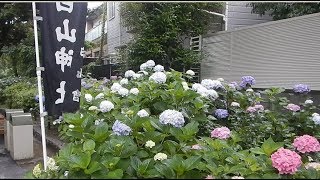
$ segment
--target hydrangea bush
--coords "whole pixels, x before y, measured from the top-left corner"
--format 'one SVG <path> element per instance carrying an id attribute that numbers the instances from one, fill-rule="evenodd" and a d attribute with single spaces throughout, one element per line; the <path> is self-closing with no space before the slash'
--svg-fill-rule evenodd
<path id="1" fill-rule="evenodd" d="M 272 88 L 259 92 L 251 88 L 256 82 L 252 76 L 244 76 L 239 84 L 235 82 L 227 82 L 221 78 L 215 80 L 205 79 L 198 83 L 191 84 L 190 81 L 195 73 L 189 69 L 185 74 L 173 70 L 165 71 L 163 66 L 155 64 L 151 59 L 140 66 L 140 72 L 128 70 L 122 79 L 107 80 L 83 79 L 82 83 L 83 89 L 81 93 L 81 109 L 75 114 L 65 114 L 59 127 L 61 137 L 68 142 L 55 158 L 55 169 L 45 172 L 38 164 L 32 174 L 32 178 L 167 178 L 189 178 L 204 179 L 223 178 L 232 179 L 255 178 L 320 178 L 319 157 L 320 146 L 318 141 L 320 117 L 315 111 L 316 107 L 307 98 L 300 104 L 293 104 L 287 99 L 278 95 L 284 90 L 277 88 Z M 306 90 L 298 95 L 306 96 Z"/>

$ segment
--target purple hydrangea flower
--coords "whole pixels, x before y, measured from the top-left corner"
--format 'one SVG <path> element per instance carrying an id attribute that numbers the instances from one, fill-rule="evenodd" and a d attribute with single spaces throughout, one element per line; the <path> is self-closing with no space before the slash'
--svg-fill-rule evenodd
<path id="1" fill-rule="evenodd" d="M 228 117 L 229 115 L 228 111 L 225 109 L 217 109 L 214 114 L 215 114 L 216 117 L 222 119 Z"/>
<path id="2" fill-rule="evenodd" d="M 130 127 L 123 123 L 118 120 L 116 120 L 112 127 L 112 129 L 114 133 L 115 134 L 119 136 L 124 135 L 126 136 L 130 134 L 131 130 L 132 131 Z"/>
<path id="3" fill-rule="evenodd" d="M 93 84 L 87 83 L 82 86 L 86 89 L 91 89 L 89 88 L 93 87 Z"/>
<path id="4" fill-rule="evenodd" d="M 110 82 L 110 80 L 106 78 L 103 78 L 102 84 L 105 85 Z"/>
<path id="5" fill-rule="evenodd" d="M 230 87 L 234 89 L 238 89 L 239 86 L 237 82 L 234 81 L 228 84 L 229 86 Z"/>
<path id="6" fill-rule="evenodd" d="M 301 84 L 297 84 L 293 87 L 293 91 L 296 93 L 302 93 L 300 94 L 304 93 L 307 93 L 311 91 L 309 87 L 307 86 L 309 85 Z"/>
<path id="7" fill-rule="evenodd" d="M 244 88 L 249 84 L 251 86 L 255 84 L 255 79 L 251 76 L 244 76 L 243 75 L 242 80 L 240 84 L 240 87 Z"/>

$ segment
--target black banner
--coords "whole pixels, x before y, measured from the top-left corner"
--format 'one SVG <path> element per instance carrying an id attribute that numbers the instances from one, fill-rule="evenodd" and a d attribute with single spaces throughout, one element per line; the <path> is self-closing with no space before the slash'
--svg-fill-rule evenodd
<path id="1" fill-rule="evenodd" d="M 40 11 L 40 16 L 44 19 L 40 22 L 41 26 L 42 66 L 45 68 L 43 74 L 44 85 L 45 105 L 48 115 L 62 115 L 62 112 L 76 112 L 79 108 L 81 85 L 81 77 L 84 54 L 85 54 L 84 47 L 85 30 L 87 9 L 87 3 L 65 2 L 56 2 L 54 3 L 37 3 L 38 8 Z"/>

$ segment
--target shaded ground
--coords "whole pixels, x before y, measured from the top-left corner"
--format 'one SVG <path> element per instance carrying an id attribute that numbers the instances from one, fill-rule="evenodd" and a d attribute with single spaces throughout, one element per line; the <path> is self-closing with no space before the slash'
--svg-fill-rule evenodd
<path id="1" fill-rule="evenodd" d="M 27 171 L 32 170 L 37 163 L 43 163 L 42 145 L 40 141 L 36 138 L 34 138 L 34 157 L 31 159 L 14 161 L 11 157 L 9 153 L 5 150 L 4 143 L 4 136 L 0 134 L 0 179 L 22 179 Z M 57 150 L 47 145 L 47 155 L 51 157 L 55 155 L 57 151 Z"/>

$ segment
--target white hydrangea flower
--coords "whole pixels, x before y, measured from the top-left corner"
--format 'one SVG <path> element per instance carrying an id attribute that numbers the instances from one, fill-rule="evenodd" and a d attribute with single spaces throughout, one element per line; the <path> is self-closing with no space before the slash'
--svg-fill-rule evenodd
<path id="1" fill-rule="evenodd" d="M 141 73 L 145 75 L 146 75 L 150 74 L 146 71 L 139 71 L 139 73 Z"/>
<path id="2" fill-rule="evenodd" d="M 184 90 L 188 90 L 189 89 L 188 84 L 187 82 L 182 82 L 182 87 L 183 85 Z"/>
<path id="3" fill-rule="evenodd" d="M 195 72 L 191 70 L 187 70 L 186 73 L 187 74 L 193 76 L 195 75 Z"/>
<path id="4" fill-rule="evenodd" d="M 87 109 L 90 111 L 93 111 L 99 109 L 95 106 L 91 106 Z"/>
<path id="5" fill-rule="evenodd" d="M 234 176 L 230 179 L 246 179 L 244 177 L 240 176 Z"/>
<path id="6" fill-rule="evenodd" d="M 130 70 L 129 70 L 125 72 L 125 77 L 127 78 L 134 77 L 132 76 L 136 73 L 134 71 Z"/>
<path id="7" fill-rule="evenodd" d="M 203 97 L 208 97 L 208 89 L 204 88 L 206 87 L 200 86 L 198 87 L 197 88 L 197 93 L 199 94 Z"/>
<path id="8" fill-rule="evenodd" d="M 223 88 L 223 86 L 220 81 L 217 80 L 205 79 L 201 81 L 201 85 L 208 89 L 214 89 Z"/>
<path id="9" fill-rule="evenodd" d="M 214 99 L 217 99 L 219 97 L 218 93 L 214 90 L 213 89 L 209 89 L 209 91 L 208 89 L 206 93 L 208 94 L 209 98 L 210 97 Z"/>
<path id="10" fill-rule="evenodd" d="M 133 75 L 133 79 L 137 79 L 143 76 L 141 75 L 143 74 L 139 74 L 137 73 Z"/>
<path id="11" fill-rule="evenodd" d="M 69 126 L 70 129 L 73 129 L 75 126 L 71 124 Z"/>
<path id="12" fill-rule="evenodd" d="M 58 165 L 57 167 L 55 161 L 53 158 L 47 157 L 47 166 L 49 170 L 53 170 L 54 171 L 58 169 Z"/>
<path id="13" fill-rule="evenodd" d="M 251 88 L 250 88 L 245 91 L 247 92 L 253 92 L 255 91 Z"/>
<path id="14" fill-rule="evenodd" d="M 306 169 L 308 169 L 312 168 L 318 171 L 320 171 L 320 163 L 314 162 L 309 162 L 311 163 L 306 163 L 305 166 Z"/>
<path id="15" fill-rule="evenodd" d="M 143 110 L 138 111 L 137 115 L 140 117 L 148 117 L 149 115 L 149 114 L 146 110 L 142 109 Z"/>
<path id="16" fill-rule="evenodd" d="M 313 104 L 313 101 L 308 99 L 308 100 L 305 101 L 305 104 Z"/>
<path id="17" fill-rule="evenodd" d="M 91 102 L 93 99 L 92 95 L 90 94 L 85 94 L 85 99 L 87 102 Z"/>
<path id="18" fill-rule="evenodd" d="M 312 119 L 316 125 L 320 125 L 320 116 L 318 115 L 316 115 L 312 117 Z"/>
<path id="19" fill-rule="evenodd" d="M 122 89 L 122 86 L 118 83 L 113 83 L 113 84 L 110 89 L 113 91 L 111 92 L 118 92 L 121 87 Z"/>
<path id="20" fill-rule="evenodd" d="M 160 72 L 164 71 L 164 67 L 161 65 L 157 65 L 153 68 L 155 72 Z"/>
<path id="21" fill-rule="evenodd" d="M 100 111 L 103 112 L 107 112 L 111 111 L 114 107 L 113 103 L 109 101 L 105 100 L 101 102 L 100 105 Z"/>
<path id="22" fill-rule="evenodd" d="M 128 79 L 126 78 L 124 78 L 120 80 L 120 85 L 124 85 L 128 84 Z"/>
<path id="23" fill-rule="evenodd" d="M 231 106 L 236 107 L 240 107 L 240 104 L 236 102 L 232 102 L 231 105 Z"/>
<path id="24" fill-rule="evenodd" d="M 151 68 L 155 66 L 155 62 L 152 60 L 148 60 L 146 63 L 147 67 Z"/>
<path id="25" fill-rule="evenodd" d="M 149 80 L 152 80 L 159 84 L 165 83 L 166 81 L 166 74 L 165 74 L 162 72 L 156 72 L 152 74 L 149 78 Z"/>
<path id="26" fill-rule="evenodd" d="M 144 63 L 140 65 L 140 71 L 145 71 L 148 67 L 146 63 Z"/>
<path id="27" fill-rule="evenodd" d="M 159 160 L 161 161 L 167 159 L 167 155 L 163 153 L 157 153 L 154 157 L 155 162 L 157 160 Z"/>
<path id="28" fill-rule="evenodd" d="M 41 174 L 41 171 L 40 164 L 38 164 L 34 167 L 33 171 L 33 175 L 37 178 L 39 178 Z"/>
<path id="29" fill-rule="evenodd" d="M 218 78 L 217 81 L 224 82 L 224 79 L 222 78 Z"/>
<path id="30" fill-rule="evenodd" d="M 185 122 L 184 117 L 181 112 L 175 111 L 177 110 L 171 110 L 169 109 L 162 112 L 159 117 L 159 122 L 162 124 L 170 124 L 174 126 L 179 128 L 183 126 Z"/>
<path id="31" fill-rule="evenodd" d="M 95 120 L 95 124 L 97 127 L 100 123 L 104 121 L 104 119 L 97 119 L 99 120 Z"/>
<path id="32" fill-rule="evenodd" d="M 153 140 L 148 140 L 145 145 L 146 147 L 151 148 L 155 146 L 155 142 L 151 141 Z"/>
<path id="33" fill-rule="evenodd" d="M 59 124 L 63 121 L 63 117 L 61 116 L 59 116 L 59 118 L 53 121 L 53 125 Z"/>
<path id="34" fill-rule="evenodd" d="M 118 92 L 118 94 L 122 96 L 123 97 L 128 96 L 129 92 L 129 90 L 125 88 L 120 88 Z"/>
<path id="35" fill-rule="evenodd" d="M 101 99 L 105 96 L 104 95 L 103 93 L 99 93 L 95 98 L 96 99 Z"/>
<path id="36" fill-rule="evenodd" d="M 131 90 L 130 88 L 130 93 L 136 95 L 140 94 L 139 93 L 139 90 L 136 88 L 132 88 Z"/>
<path id="37" fill-rule="evenodd" d="M 65 177 L 67 177 L 69 173 L 69 171 L 65 171 L 64 174 Z"/>
<path id="38" fill-rule="evenodd" d="M 197 91 L 199 89 L 197 88 L 204 87 L 202 85 L 198 83 L 194 83 L 192 86 L 192 90 Z"/>

